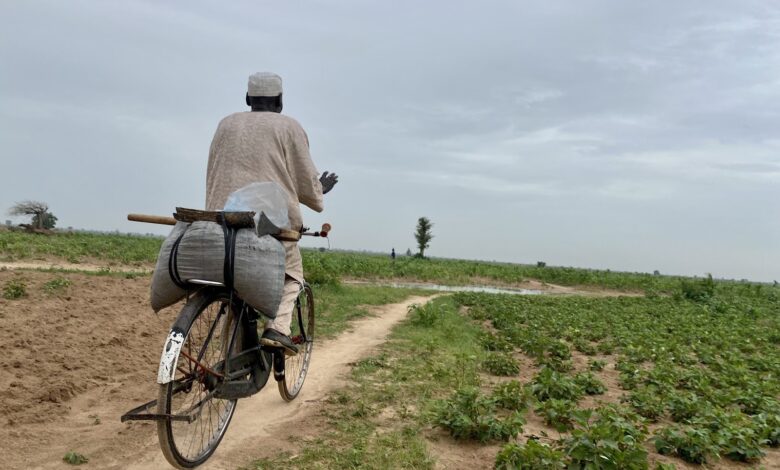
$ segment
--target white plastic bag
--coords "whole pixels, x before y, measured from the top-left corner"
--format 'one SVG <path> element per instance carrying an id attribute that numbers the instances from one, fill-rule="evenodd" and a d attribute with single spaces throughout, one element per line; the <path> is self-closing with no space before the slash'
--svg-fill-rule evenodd
<path id="1" fill-rule="evenodd" d="M 289 221 L 287 205 L 287 197 L 285 192 L 276 182 L 254 182 L 237 190 L 230 194 L 224 207 L 224 211 L 254 211 L 258 236 L 277 233 L 282 229 L 289 229 Z"/>

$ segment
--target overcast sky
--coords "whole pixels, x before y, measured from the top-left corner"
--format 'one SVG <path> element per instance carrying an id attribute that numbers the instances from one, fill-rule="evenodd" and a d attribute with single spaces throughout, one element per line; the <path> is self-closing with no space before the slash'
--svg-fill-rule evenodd
<path id="1" fill-rule="evenodd" d="M 165 233 L 165 229 L 126 222 L 127 212 L 170 214 L 175 206 L 203 207 L 205 195 L 205 169 L 210 140 L 221 117 L 242 110 L 248 74 L 272 70 L 284 78 L 285 110 L 307 130 L 316 167 L 340 174 L 340 184 L 327 196 L 325 214 L 303 213 L 310 225 L 331 221 L 333 248 L 414 251 L 413 227 L 421 215 L 433 220 L 435 236 L 427 253 L 434 256 L 643 271 L 780 281 L 780 2 L 768 1 L 405 1 L 186 2 L 5 0 L 0 3 L 0 212 L 22 199 L 46 200 L 62 227 Z"/>

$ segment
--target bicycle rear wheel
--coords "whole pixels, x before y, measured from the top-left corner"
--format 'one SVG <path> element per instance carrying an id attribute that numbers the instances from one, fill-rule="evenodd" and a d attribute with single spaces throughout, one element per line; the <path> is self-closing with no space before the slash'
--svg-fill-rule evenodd
<path id="1" fill-rule="evenodd" d="M 309 367 L 314 341 L 315 312 L 313 294 L 310 286 L 304 282 L 303 288 L 299 294 L 294 309 L 291 324 L 291 339 L 298 346 L 299 352 L 292 356 L 286 356 L 284 366 L 284 378 L 278 382 L 279 393 L 285 401 L 291 401 L 297 397 L 303 385 Z"/>
<path id="2" fill-rule="evenodd" d="M 240 350 L 241 336 L 242 331 L 230 303 L 230 299 L 225 292 L 204 292 L 197 295 L 187 303 L 180 314 L 180 318 L 185 317 L 191 318 L 187 326 L 181 325 L 185 335 L 177 362 L 177 368 L 173 381 L 160 386 L 158 400 L 158 414 L 191 416 L 192 422 L 167 419 L 158 421 L 158 438 L 163 453 L 170 464 L 177 468 L 193 468 L 205 462 L 215 451 L 225 432 L 235 411 L 236 401 L 214 398 L 213 391 L 218 382 L 231 339 L 236 338 L 233 347 L 233 352 Z"/>

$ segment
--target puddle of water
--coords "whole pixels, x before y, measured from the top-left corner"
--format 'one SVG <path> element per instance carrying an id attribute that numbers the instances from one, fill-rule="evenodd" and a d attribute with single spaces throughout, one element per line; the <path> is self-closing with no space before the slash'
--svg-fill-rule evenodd
<path id="1" fill-rule="evenodd" d="M 424 289 L 447 292 L 471 292 L 497 294 L 528 295 L 540 295 L 544 293 L 540 290 L 513 288 L 500 288 L 485 286 L 449 286 L 433 284 L 419 283 L 381 283 L 377 285 L 395 288 L 407 288 Z"/>

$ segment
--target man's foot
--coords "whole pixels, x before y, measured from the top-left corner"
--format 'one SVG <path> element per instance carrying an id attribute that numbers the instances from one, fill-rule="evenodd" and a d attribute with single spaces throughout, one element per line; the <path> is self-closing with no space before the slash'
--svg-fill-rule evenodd
<path id="1" fill-rule="evenodd" d="M 263 333 L 260 343 L 264 346 L 284 349 L 287 355 L 297 355 L 298 349 L 292 341 L 290 337 L 279 332 L 273 329 L 266 329 Z"/>

